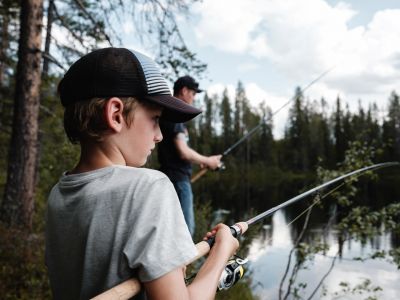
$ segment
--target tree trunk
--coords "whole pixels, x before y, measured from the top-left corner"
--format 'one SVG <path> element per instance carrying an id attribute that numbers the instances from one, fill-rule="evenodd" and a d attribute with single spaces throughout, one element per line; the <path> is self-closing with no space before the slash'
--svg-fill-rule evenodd
<path id="1" fill-rule="evenodd" d="M 46 34 L 45 45 L 43 61 L 43 69 L 42 74 L 43 78 L 47 76 L 48 75 L 50 58 L 49 60 L 49 58 L 51 41 L 51 36 L 52 26 L 54 19 L 54 0 L 49 0 L 47 12 L 47 21 Z"/>
<path id="2" fill-rule="evenodd" d="M 43 0 L 21 0 L 20 23 L 20 32 L 18 54 L 18 60 L 16 76 L 16 83 L 14 103 L 14 112 L 12 133 L 12 137 L 9 152 L 7 180 L 5 188 L 3 201 L 0 210 L 0 219 L 10 226 L 21 226 L 29 229 L 31 228 L 34 205 L 34 200 L 36 180 L 35 172 L 37 155 L 39 99 L 39 89 L 41 81 L 41 52 L 43 4 Z"/>
<path id="3" fill-rule="evenodd" d="M 0 51 L 0 87 L 2 90 L 5 76 L 6 63 L 7 55 L 6 51 L 7 51 L 9 45 L 8 28 L 9 18 L 8 13 L 6 13 L 2 16 L 1 25 L 1 30 Z"/>
<path id="4" fill-rule="evenodd" d="M 1 23 L 1 31 L 0 36 L 1 34 L 0 45 L 0 98 L 4 101 L 0 101 L 0 129 L 1 131 L 3 126 L 2 121 L 2 116 L 4 104 L 5 84 L 4 85 L 5 77 L 6 63 L 7 55 L 6 51 L 7 51 L 9 44 L 8 28 L 9 18 L 8 13 L 6 13 L 2 16 Z"/>

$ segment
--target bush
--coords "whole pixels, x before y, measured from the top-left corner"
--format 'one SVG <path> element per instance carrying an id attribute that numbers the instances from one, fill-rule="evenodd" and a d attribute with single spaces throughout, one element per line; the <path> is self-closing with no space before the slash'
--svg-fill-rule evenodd
<path id="1" fill-rule="evenodd" d="M 0 223 L 0 263 L 1 267 L 0 276 L 0 293 L 2 300 L 27 299 L 51 299 L 51 293 L 44 260 L 44 234 L 28 234 L 20 229 L 8 228 Z"/>

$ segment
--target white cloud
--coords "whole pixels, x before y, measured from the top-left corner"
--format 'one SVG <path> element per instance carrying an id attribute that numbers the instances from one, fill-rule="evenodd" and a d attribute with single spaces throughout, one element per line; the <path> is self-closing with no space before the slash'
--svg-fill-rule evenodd
<path id="1" fill-rule="evenodd" d="M 126 34 L 132 34 L 134 31 L 134 27 L 132 21 L 127 21 L 122 24 L 122 29 L 125 35 Z"/>
<path id="2" fill-rule="evenodd" d="M 376 12 L 369 24 L 350 28 L 348 22 L 359 13 L 344 1 L 334 5 L 322 0 L 286 1 L 276 0 L 263 1 L 259 0 L 240 1 L 236 0 L 206 0 L 197 5 L 194 11 L 199 20 L 194 27 L 198 45 L 210 47 L 223 52 L 254 57 L 260 61 L 267 60 L 292 80 L 301 81 L 305 73 L 317 75 L 336 64 L 337 68 L 324 79 L 325 85 L 320 85 L 318 89 L 320 93 L 317 98 L 332 94 L 341 94 L 353 102 L 360 98 L 370 101 L 378 99 L 384 101 L 389 93 L 400 86 L 400 9 L 389 9 Z"/>
<path id="3" fill-rule="evenodd" d="M 255 63 L 251 62 L 244 62 L 246 63 L 241 63 L 237 66 L 237 70 L 240 72 L 246 72 L 255 70 L 259 68 L 259 65 Z"/>
<path id="4" fill-rule="evenodd" d="M 251 41 L 250 33 L 262 19 L 262 16 L 256 12 L 257 7 L 251 5 L 251 1 L 240 1 L 236 0 L 228 1 L 212 1 L 209 0 L 195 6 L 194 12 L 200 14 L 200 20 L 196 27 L 195 32 L 196 36 L 201 44 L 212 46 L 224 51 L 241 53 L 247 50 L 248 45 Z"/>

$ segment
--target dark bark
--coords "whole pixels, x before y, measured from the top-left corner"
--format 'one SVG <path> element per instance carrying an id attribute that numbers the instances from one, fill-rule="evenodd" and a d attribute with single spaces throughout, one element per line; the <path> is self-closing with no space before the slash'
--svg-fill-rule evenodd
<path id="1" fill-rule="evenodd" d="M 47 12 L 47 18 L 46 35 L 44 52 L 43 61 L 43 67 L 42 76 L 44 77 L 48 75 L 50 59 L 50 53 L 51 37 L 52 25 L 54 21 L 54 0 L 49 0 L 49 2 Z"/>
<path id="2" fill-rule="evenodd" d="M 7 56 L 6 52 L 9 44 L 8 29 L 9 18 L 7 14 L 2 15 L 1 30 L 0 51 L 0 88 L 4 87 L 3 86 L 4 79 L 6 66 L 6 60 Z"/>
<path id="3" fill-rule="evenodd" d="M 41 42 L 43 7 L 43 0 L 21 0 L 20 23 L 20 32 L 18 52 L 18 60 L 16 76 L 16 83 L 14 103 L 14 110 L 12 136 L 9 152 L 7 180 L 5 188 L 3 201 L 0 210 L 0 219 L 7 224 L 11 226 L 21 226 L 29 229 L 31 228 L 34 205 L 35 188 L 36 180 L 36 170 L 38 131 L 39 95 L 39 90 L 41 79 Z"/>
<path id="4" fill-rule="evenodd" d="M 4 98 L 4 84 L 6 68 L 7 51 L 9 44 L 8 27 L 9 19 L 8 14 L 4 14 L 1 19 L 1 26 L 0 53 L 0 96 L 3 100 Z M 0 129 L 1 131 L 3 126 L 2 119 L 2 114 L 4 105 L 4 101 L 0 101 Z"/>

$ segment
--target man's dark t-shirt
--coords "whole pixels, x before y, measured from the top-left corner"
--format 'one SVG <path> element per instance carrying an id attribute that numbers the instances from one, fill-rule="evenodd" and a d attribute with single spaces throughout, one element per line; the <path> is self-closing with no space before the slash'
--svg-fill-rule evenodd
<path id="1" fill-rule="evenodd" d="M 160 163 L 160 170 L 168 176 L 172 182 L 174 182 L 186 180 L 190 180 L 191 175 L 192 171 L 191 163 L 185 160 L 181 159 L 177 150 L 174 140 L 179 133 L 183 133 L 188 141 L 188 132 L 186 126 L 182 123 L 173 123 L 161 120 L 160 122 L 160 126 L 163 137 L 163 141 L 158 144 L 158 159 Z"/>

